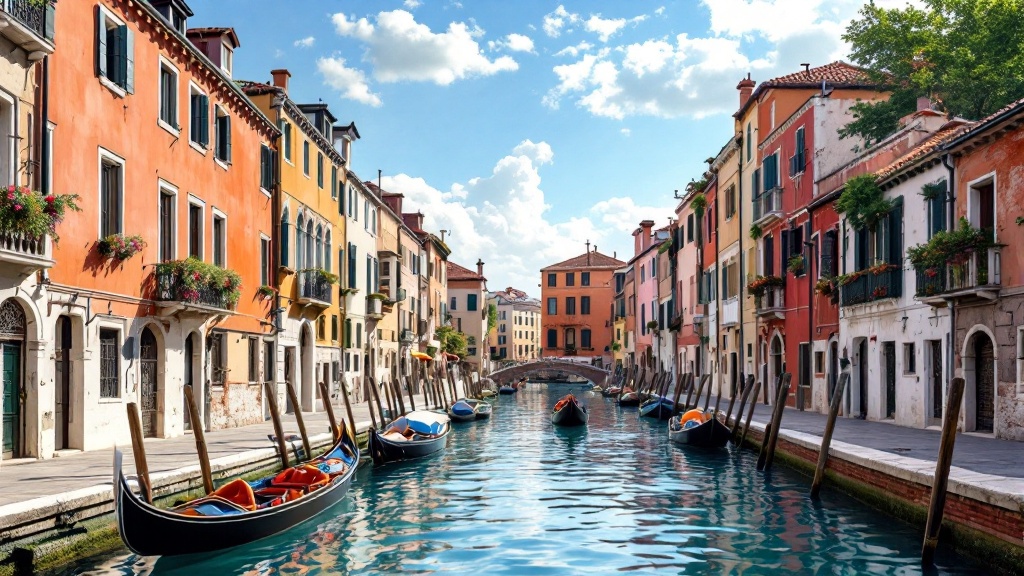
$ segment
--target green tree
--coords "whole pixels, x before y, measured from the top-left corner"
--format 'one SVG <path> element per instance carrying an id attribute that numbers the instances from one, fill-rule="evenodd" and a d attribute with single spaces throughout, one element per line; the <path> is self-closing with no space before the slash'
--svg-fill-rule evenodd
<path id="1" fill-rule="evenodd" d="M 441 351 L 457 355 L 461 358 L 464 358 L 468 352 L 467 338 L 465 334 L 457 331 L 452 326 L 441 326 L 435 332 L 435 337 L 440 343 L 440 347 Z"/>
<path id="2" fill-rule="evenodd" d="M 870 145 L 897 131 L 899 118 L 914 111 L 918 97 L 928 96 L 947 114 L 972 119 L 979 119 L 1024 96 L 1024 0 L 924 0 L 924 7 L 882 8 L 870 2 L 860 9 L 859 18 L 852 20 L 842 38 L 851 45 L 851 60 L 868 69 L 872 78 L 892 92 L 888 101 L 856 103 L 851 109 L 854 119 L 840 131 L 841 137 L 860 136 Z"/>
<path id="3" fill-rule="evenodd" d="M 498 313 L 496 304 L 490 303 L 488 306 L 488 315 L 487 332 L 489 335 L 491 331 L 494 330 L 497 325 Z"/>

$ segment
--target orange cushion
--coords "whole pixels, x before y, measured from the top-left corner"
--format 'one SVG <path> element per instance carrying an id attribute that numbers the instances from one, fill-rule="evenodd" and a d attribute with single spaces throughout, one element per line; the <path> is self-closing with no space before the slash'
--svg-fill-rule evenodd
<path id="1" fill-rule="evenodd" d="M 247 482 L 239 478 L 228 483 L 214 491 L 213 495 L 218 496 L 247 510 L 255 510 L 256 506 L 256 500 L 251 487 Z"/>

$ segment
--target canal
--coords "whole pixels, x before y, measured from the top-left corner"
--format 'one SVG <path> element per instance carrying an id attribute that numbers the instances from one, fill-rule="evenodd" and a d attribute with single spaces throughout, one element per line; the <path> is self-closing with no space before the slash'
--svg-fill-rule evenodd
<path id="1" fill-rule="evenodd" d="M 756 454 L 732 449 L 714 453 L 682 448 L 668 443 L 665 423 L 638 418 L 636 408 L 619 409 L 613 401 L 568 384 L 533 384 L 516 394 L 496 397 L 491 420 L 457 424 L 446 453 L 422 460 L 375 468 L 365 459 L 348 497 L 335 508 L 290 531 L 250 546 L 196 561 L 134 557 L 126 551 L 78 565 L 75 574 L 247 574 L 560 574 L 902 574 L 920 574 L 919 559 L 923 528 L 886 516 L 826 487 L 819 503 L 806 497 L 810 479 L 777 464 L 768 475 L 755 471 Z M 576 429 L 555 429 L 547 416 L 557 398 L 572 388 L 591 409 L 590 426 Z M 940 549 L 935 574 L 984 574 L 979 566 Z"/>

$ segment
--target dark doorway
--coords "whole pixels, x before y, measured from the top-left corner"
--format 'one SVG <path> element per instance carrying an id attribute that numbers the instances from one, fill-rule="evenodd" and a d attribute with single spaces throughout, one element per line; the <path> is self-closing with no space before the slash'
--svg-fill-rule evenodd
<path id="1" fill-rule="evenodd" d="M 896 381 L 895 352 L 895 342 L 883 342 L 883 354 L 885 365 L 885 377 L 886 405 L 885 418 L 895 418 L 896 406 Z"/>
<path id="2" fill-rule="evenodd" d="M 861 339 L 859 346 L 858 354 L 859 370 L 859 417 L 865 420 L 868 410 L 868 348 L 866 339 Z"/>
<path id="3" fill-rule="evenodd" d="M 974 337 L 975 377 L 976 410 L 975 425 L 975 431 L 982 432 L 994 432 L 994 407 L 995 395 L 994 352 L 992 342 L 988 336 L 982 333 L 978 333 Z"/>
<path id="4" fill-rule="evenodd" d="M 153 437 L 157 435 L 158 406 L 158 350 L 156 340 L 151 330 L 147 327 L 142 332 L 140 340 L 141 384 L 141 413 L 144 436 Z"/>
<path id="5" fill-rule="evenodd" d="M 194 341 L 194 336 L 191 334 L 185 339 L 184 350 L 184 364 L 183 368 L 184 382 L 184 386 L 192 390 L 193 394 L 193 398 L 198 405 L 199 400 L 195 396 L 193 368 L 195 346 Z M 184 430 L 193 430 L 193 425 L 191 421 L 191 415 L 187 405 L 183 407 L 184 421 Z"/>
<path id="6" fill-rule="evenodd" d="M 284 379 L 286 387 L 290 387 L 294 385 L 295 347 L 285 347 Z M 294 408 L 291 403 L 290 394 L 286 394 L 286 413 L 294 413 Z"/>
<path id="7" fill-rule="evenodd" d="M 4 459 L 21 457 L 21 342 L 6 341 L 1 344 L 3 365 L 2 374 L 3 397 L 2 432 L 2 455 Z"/>
<path id="8" fill-rule="evenodd" d="M 930 371 L 932 403 L 931 404 L 931 416 L 932 418 L 941 420 L 943 415 L 943 393 L 942 362 L 941 341 L 935 340 L 929 342 L 931 358 L 931 367 Z"/>
<path id="9" fill-rule="evenodd" d="M 839 369 L 838 352 L 838 343 L 834 341 L 829 344 L 829 356 L 828 360 L 829 364 L 828 385 L 828 401 L 831 403 L 838 382 L 840 367 Z"/>
<path id="10" fill-rule="evenodd" d="M 71 413 L 70 406 L 70 395 L 72 372 L 71 353 L 72 349 L 72 338 L 71 319 L 66 316 L 60 316 L 57 321 L 56 334 L 57 340 L 55 362 L 56 374 L 55 407 L 54 411 L 55 421 L 55 450 L 65 449 L 71 447 L 69 438 Z"/>

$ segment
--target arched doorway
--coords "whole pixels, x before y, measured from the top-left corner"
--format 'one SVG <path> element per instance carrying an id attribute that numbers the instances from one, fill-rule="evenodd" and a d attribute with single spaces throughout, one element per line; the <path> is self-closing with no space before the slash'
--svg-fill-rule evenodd
<path id="1" fill-rule="evenodd" d="M 197 393 L 195 386 L 196 379 L 194 370 L 196 349 L 195 344 L 195 335 L 190 333 L 186 339 L 184 345 L 183 364 L 183 386 L 192 389 L 193 397 L 198 407 L 202 399 Z M 185 400 L 183 396 L 184 430 L 193 430 L 190 412 L 187 405 L 184 404 Z"/>
<path id="2" fill-rule="evenodd" d="M 144 437 L 154 437 L 158 435 L 159 404 L 158 399 L 158 349 L 156 339 L 150 328 L 144 328 L 140 337 L 140 406 Z"/>
<path id="3" fill-rule="evenodd" d="M 311 325 L 305 322 L 300 329 L 299 354 L 300 365 L 299 370 L 300 389 L 298 395 L 301 406 L 297 408 L 303 411 L 310 412 L 314 411 L 314 393 L 315 365 L 314 361 L 315 351 Z"/>
<path id="4" fill-rule="evenodd" d="M 773 403 L 777 397 L 778 391 L 778 379 L 783 374 L 784 368 L 784 346 L 783 341 L 780 335 L 776 334 L 772 340 L 770 350 L 770 360 L 771 372 L 770 376 L 771 400 Z"/>
<path id="5" fill-rule="evenodd" d="M 56 339 L 55 370 L 55 379 L 56 387 L 54 400 L 55 450 L 70 448 L 70 432 L 71 410 L 70 402 L 72 379 L 72 323 L 70 317 L 61 315 L 57 320 L 55 334 Z"/>
<path id="6" fill-rule="evenodd" d="M 965 374 L 967 378 L 966 416 L 965 429 L 980 432 L 994 432 L 995 398 L 995 356 L 993 343 L 990 337 L 985 332 L 977 332 L 971 338 L 967 347 L 967 356 L 965 360 Z"/>
<path id="7" fill-rule="evenodd" d="M 23 362 L 22 353 L 24 346 L 27 322 L 24 310 L 14 299 L 7 299 L 0 306 L 0 362 L 2 362 L 2 422 L 2 459 L 22 457 L 24 451 L 23 442 L 24 423 L 23 414 Z"/>

